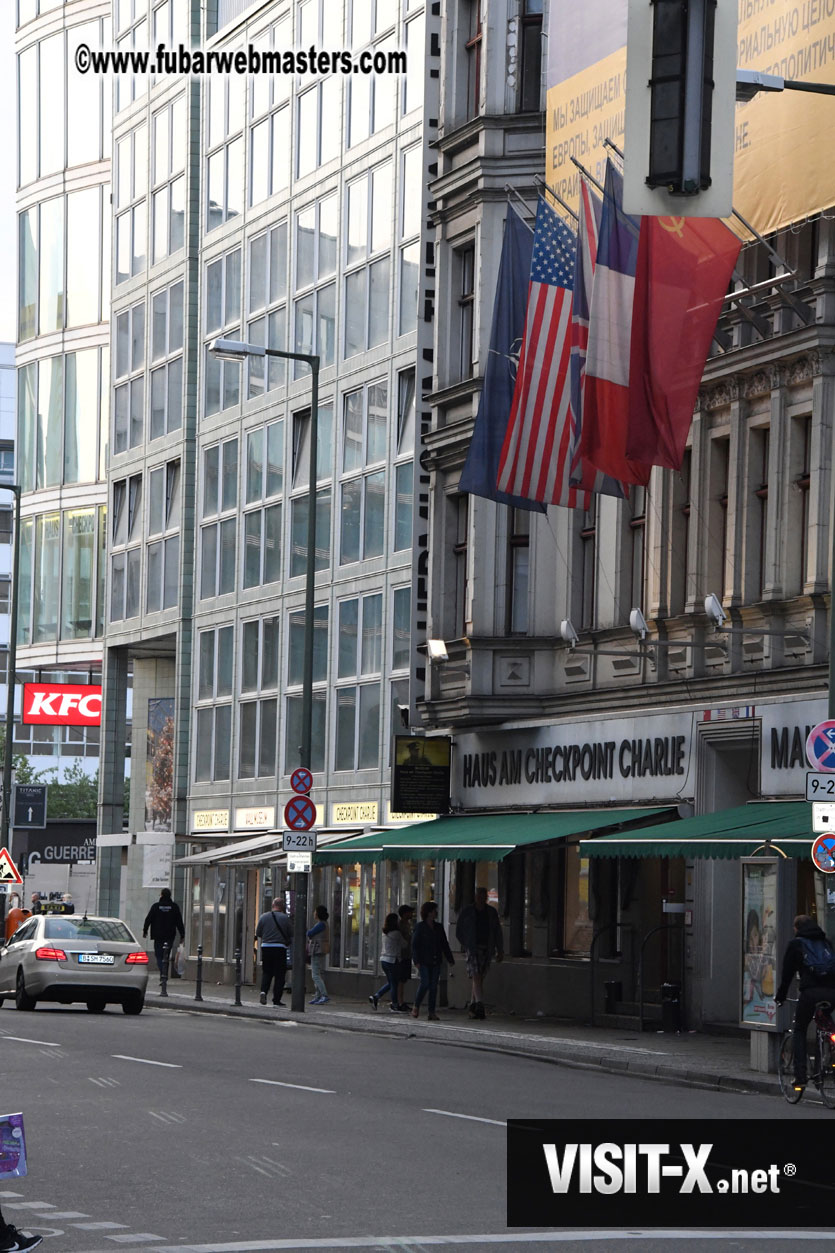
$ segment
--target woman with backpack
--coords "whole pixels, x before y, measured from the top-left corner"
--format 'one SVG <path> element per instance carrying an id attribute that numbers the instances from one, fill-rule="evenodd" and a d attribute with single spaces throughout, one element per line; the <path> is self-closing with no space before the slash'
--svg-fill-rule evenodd
<path id="1" fill-rule="evenodd" d="M 807 1029 L 814 1016 L 816 1004 L 826 999 L 835 1005 L 835 953 L 821 927 L 809 915 L 798 915 L 794 920 L 795 937 L 788 943 L 784 957 L 781 981 L 774 1000 L 779 1005 L 784 1002 L 794 975 L 798 974 L 799 994 L 794 1021 L 794 1054 L 795 1088 L 802 1089 L 807 1081 Z"/>

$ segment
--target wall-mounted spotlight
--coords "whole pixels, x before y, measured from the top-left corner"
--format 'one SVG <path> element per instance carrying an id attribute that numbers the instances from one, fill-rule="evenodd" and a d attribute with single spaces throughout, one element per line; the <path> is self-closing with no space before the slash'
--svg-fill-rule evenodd
<path id="1" fill-rule="evenodd" d="M 448 662 L 449 657 L 445 641 L 441 639 L 428 639 L 426 645 L 429 662 L 442 663 Z"/>
<path id="2" fill-rule="evenodd" d="M 636 607 L 631 610 L 629 618 L 629 624 L 630 628 L 639 640 L 645 641 L 648 631 L 648 627 L 646 621 L 640 608 Z"/>
<path id="3" fill-rule="evenodd" d="M 727 616 L 718 597 L 712 592 L 705 597 L 704 604 L 705 614 L 715 622 L 717 629 L 721 629 L 727 620 Z"/>
<path id="4" fill-rule="evenodd" d="M 579 641 L 579 635 L 569 618 L 562 620 L 560 627 L 560 633 L 563 640 L 572 648 L 576 646 Z"/>

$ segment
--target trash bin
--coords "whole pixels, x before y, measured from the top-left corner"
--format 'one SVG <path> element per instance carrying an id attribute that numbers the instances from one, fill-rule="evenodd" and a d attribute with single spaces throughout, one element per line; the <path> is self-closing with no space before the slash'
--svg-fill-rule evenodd
<path id="1" fill-rule="evenodd" d="M 680 1032 L 682 1024 L 681 1003 L 681 983 L 670 983 L 661 984 L 661 1010 L 662 1030 L 667 1033 L 675 1033 Z"/>
<path id="2" fill-rule="evenodd" d="M 621 981 L 604 981 L 604 1011 L 607 1015 L 616 1013 L 616 1004 L 623 1000 Z"/>

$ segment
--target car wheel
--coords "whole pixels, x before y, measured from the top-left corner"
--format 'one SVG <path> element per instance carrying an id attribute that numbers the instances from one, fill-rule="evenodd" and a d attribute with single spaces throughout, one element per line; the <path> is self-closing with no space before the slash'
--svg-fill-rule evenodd
<path id="1" fill-rule="evenodd" d="M 36 1000 L 26 992 L 23 971 L 18 969 L 16 984 L 16 988 L 15 1001 L 17 1009 L 23 1011 L 31 1011 L 35 1009 L 36 1004 Z"/>
<path id="2" fill-rule="evenodd" d="M 144 1007 L 144 995 L 139 992 L 134 992 L 126 996 L 122 1004 L 123 1012 L 128 1015 L 139 1015 L 142 1011 Z"/>
<path id="3" fill-rule="evenodd" d="M 106 1004 L 105 1000 L 98 998 L 92 998 L 86 1002 L 86 1005 L 88 1012 L 97 1014 L 104 1013 Z"/>

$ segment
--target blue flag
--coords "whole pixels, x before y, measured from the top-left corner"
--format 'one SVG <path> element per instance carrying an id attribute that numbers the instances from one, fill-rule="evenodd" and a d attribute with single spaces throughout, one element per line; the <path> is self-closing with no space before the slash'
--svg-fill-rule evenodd
<path id="1" fill-rule="evenodd" d="M 459 483 L 459 489 L 509 506 L 541 512 L 546 511 L 543 504 L 504 493 L 497 488 L 499 462 L 510 416 L 520 349 L 524 332 L 534 234 L 513 208 L 509 206 L 500 261 L 487 362 L 471 443 Z"/>

